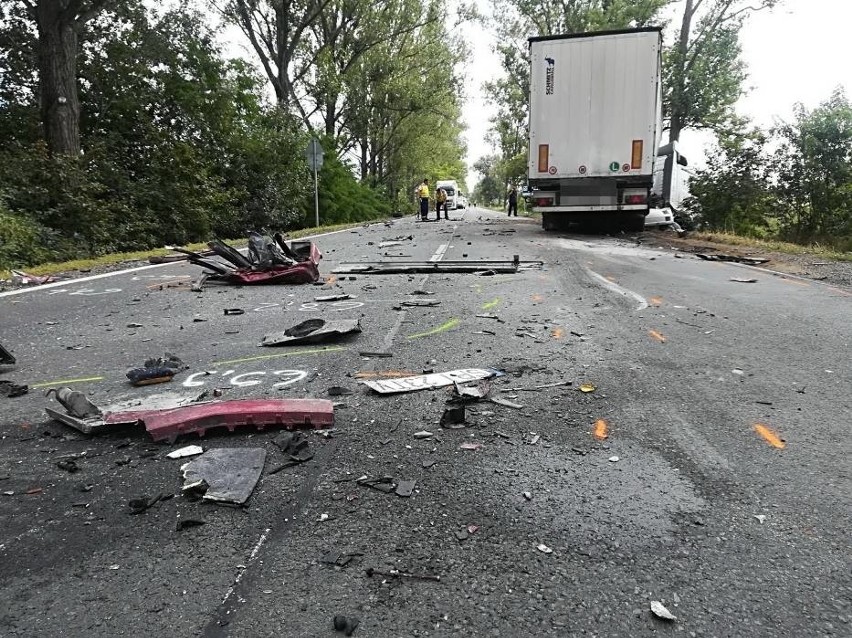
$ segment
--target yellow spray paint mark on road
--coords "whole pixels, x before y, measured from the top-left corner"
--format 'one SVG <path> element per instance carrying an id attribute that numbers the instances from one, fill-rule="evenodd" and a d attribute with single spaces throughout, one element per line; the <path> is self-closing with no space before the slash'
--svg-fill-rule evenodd
<path id="1" fill-rule="evenodd" d="M 759 423 L 754 425 L 755 431 L 768 443 L 772 446 L 778 449 L 785 449 L 786 444 L 772 429 L 765 425 Z"/>
<path id="2" fill-rule="evenodd" d="M 602 419 L 596 421 L 595 426 L 594 432 L 594 436 L 596 439 L 603 440 L 608 438 L 608 425 L 606 421 Z"/>
<path id="3" fill-rule="evenodd" d="M 502 299 L 498 297 L 482 305 L 481 308 L 484 310 L 491 310 L 497 306 L 501 303 Z"/>
<path id="4" fill-rule="evenodd" d="M 592 393 L 596 391 L 596 386 L 593 384 L 589 383 L 585 383 L 579 386 L 579 390 L 584 393 Z"/>
<path id="5" fill-rule="evenodd" d="M 59 380 L 48 382 L 44 382 L 36 384 L 31 384 L 29 388 L 39 388 L 80 383 L 98 381 L 104 380 L 106 378 L 102 376 L 93 377 L 70 379 Z"/>
<path id="6" fill-rule="evenodd" d="M 538 294 L 534 294 L 533 296 L 532 294 L 531 300 L 536 303 L 540 303 L 540 302 L 544 301 L 544 297 L 542 295 Z"/>
<path id="7" fill-rule="evenodd" d="M 649 330 L 648 333 L 650 336 L 661 343 L 665 343 L 667 339 L 666 338 L 666 337 L 657 331 L 653 330 Z"/>
<path id="8" fill-rule="evenodd" d="M 656 296 L 650 298 L 649 303 L 652 306 L 658 307 L 662 305 L 664 300 L 660 297 Z"/>
<path id="9" fill-rule="evenodd" d="M 550 335 L 555 339 L 560 339 L 564 336 L 565 332 L 563 328 L 559 327 L 555 328 L 554 328 Z"/>
<path id="10" fill-rule="evenodd" d="M 212 362 L 212 365 L 226 365 L 265 360 L 301 355 L 310 355 L 344 351 L 346 348 L 338 346 L 336 347 L 329 347 L 291 351 L 270 355 L 262 355 L 237 359 Z"/>
<path id="11" fill-rule="evenodd" d="M 408 335 L 406 339 L 413 339 L 436 335 L 454 328 L 460 324 L 460 320 L 456 318 L 453 318 L 443 324 L 429 331 L 412 335 Z"/>
<path id="12" fill-rule="evenodd" d="M 374 372 L 370 371 L 365 371 L 357 372 L 352 376 L 357 379 L 373 379 L 396 378 L 402 378 L 414 376 L 417 376 L 421 373 L 403 370 L 387 370 L 385 371 L 378 371 Z"/>

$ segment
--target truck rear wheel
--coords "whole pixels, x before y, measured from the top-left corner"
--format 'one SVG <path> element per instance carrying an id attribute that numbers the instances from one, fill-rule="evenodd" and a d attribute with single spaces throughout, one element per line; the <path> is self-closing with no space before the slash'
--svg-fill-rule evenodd
<path id="1" fill-rule="evenodd" d="M 542 212 L 542 226 L 545 231 L 552 231 L 558 229 L 558 218 L 556 214 L 552 213 Z"/>

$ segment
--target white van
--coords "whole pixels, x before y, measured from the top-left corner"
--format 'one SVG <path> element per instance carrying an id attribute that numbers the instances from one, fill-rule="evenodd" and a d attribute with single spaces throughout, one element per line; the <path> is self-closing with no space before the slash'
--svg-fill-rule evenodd
<path id="1" fill-rule="evenodd" d="M 442 187 L 447 192 L 447 210 L 455 210 L 458 206 L 458 183 L 454 180 L 438 180 L 435 186 L 436 191 Z"/>

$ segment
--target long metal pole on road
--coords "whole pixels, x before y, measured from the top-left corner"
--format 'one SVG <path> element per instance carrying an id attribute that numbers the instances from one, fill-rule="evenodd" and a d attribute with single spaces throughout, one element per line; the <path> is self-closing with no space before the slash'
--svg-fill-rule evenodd
<path id="1" fill-rule="evenodd" d="M 320 226 L 319 212 L 318 197 L 318 178 L 316 162 L 314 162 L 314 170 L 315 192 L 315 223 L 316 227 Z"/>

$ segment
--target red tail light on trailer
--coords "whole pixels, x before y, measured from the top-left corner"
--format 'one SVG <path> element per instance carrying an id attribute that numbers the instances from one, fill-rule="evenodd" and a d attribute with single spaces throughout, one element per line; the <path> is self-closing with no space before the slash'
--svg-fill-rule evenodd
<path id="1" fill-rule="evenodd" d="M 647 197 L 644 195 L 628 195 L 625 199 L 625 204 L 645 204 L 647 201 Z"/>

